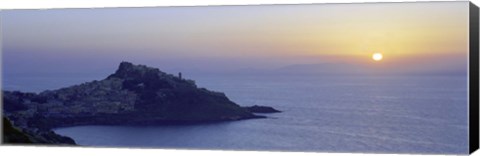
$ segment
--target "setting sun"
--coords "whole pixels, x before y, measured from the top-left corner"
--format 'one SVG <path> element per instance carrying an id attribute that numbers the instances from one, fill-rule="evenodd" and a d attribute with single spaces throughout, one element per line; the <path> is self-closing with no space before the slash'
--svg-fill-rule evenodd
<path id="1" fill-rule="evenodd" d="M 372 55 L 372 59 L 376 61 L 381 61 L 383 59 L 383 55 L 380 53 L 375 53 Z"/>

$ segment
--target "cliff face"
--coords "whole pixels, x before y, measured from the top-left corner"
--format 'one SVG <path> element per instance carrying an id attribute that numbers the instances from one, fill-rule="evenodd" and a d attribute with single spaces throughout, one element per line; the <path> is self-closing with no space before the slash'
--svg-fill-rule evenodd
<path id="1" fill-rule="evenodd" d="M 228 99 L 223 93 L 211 91 L 196 86 L 194 81 L 180 78 L 163 72 L 158 69 L 126 62 L 122 62 L 116 72 L 103 80 L 89 82 L 56 90 L 42 92 L 38 94 L 6 91 L 3 92 L 4 108 L 4 113 L 17 127 L 25 129 L 33 133 L 46 132 L 56 127 L 93 124 L 176 124 L 221 121 L 228 121 L 264 117 L 255 115 L 245 108 L 241 107 Z"/>

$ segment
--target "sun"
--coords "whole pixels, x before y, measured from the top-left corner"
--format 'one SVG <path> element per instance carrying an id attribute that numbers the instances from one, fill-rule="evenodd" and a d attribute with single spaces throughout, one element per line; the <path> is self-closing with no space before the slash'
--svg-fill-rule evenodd
<path id="1" fill-rule="evenodd" d="M 383 55 L 380 53 L 375 53 L 372 55 L 372 59 L 375 61 L 381 61 L 383 59 Z"/>

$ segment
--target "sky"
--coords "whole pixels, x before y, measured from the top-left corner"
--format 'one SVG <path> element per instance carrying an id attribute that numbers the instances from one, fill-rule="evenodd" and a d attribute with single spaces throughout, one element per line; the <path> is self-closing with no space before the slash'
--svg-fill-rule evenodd
<path id="1" fill-rule="evenodd" d="M 468 52 L 468 2 L 422 2 L 418 3 L 329 4 L 301 5 L 220 6 L 198 7 L 109 8 L 84 9 L 16 10 L 4 10 L 0 11 L 3 72 L 5 79 L 12 79 L 20 75 L 39 74 L 108 74 L 113 72 L 121 61 L 129 61 L 135 64 L 144 64 L 156 67 L 168 72 L 214 72 L 239 71 L 247 69 L 263 70 L 280 69 L 293 65 L 350 64 L 377 71 L 410 72 L 466 71 Z M 382 53 L 385 58 L 381 61 L 372 61 L 371 56 L 375 52 Z"/>

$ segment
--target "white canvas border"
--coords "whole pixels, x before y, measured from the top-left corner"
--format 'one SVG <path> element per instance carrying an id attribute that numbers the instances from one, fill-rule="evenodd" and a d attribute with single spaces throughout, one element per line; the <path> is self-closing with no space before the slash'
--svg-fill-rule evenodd
<path id="1" fill-rule="evenodd" d="M 128 0 L 0 0 L 0 10 L 11 9 L 39 9 L 62 8 L 92 8 L 115 7 L 140 7 L 163 6 L 195 6 L 218 5 L 246 5 L 269 4 L 300 4 L 323 3 L 353 3 L 376 2 L 427 2 L 432 0 L 227 0 L 160 0 L 134 0 L 136 1 Z M 294 152 L 266 152 L 244 151 L 222 151 L 200 150 L 177 150 L 155 149 L 139 149 L 117 148 L 94 148 L 72 147 L 53 147 L 31 146 L 2 146 L 0 148 L 2 155 L 66 155 L 77 156 L 99 156 L 114 155 L 119 156 L 142 155 L 198 155 L 221 156 L 225 155 L 238 156 L 263 156 L 267 155 L 288 156 L 315 156 L 322 155 L 333 156 L 356 155 L 400 156 L 405 154 L 372 154 L 350 153 L 316 153 Z M 472 0 L 478 7 L 480 0 Z M 471 155 L 480 156 L 478 151 Z M 449 1 L 447 0 L 434 0 L 437 1 Z"/>

